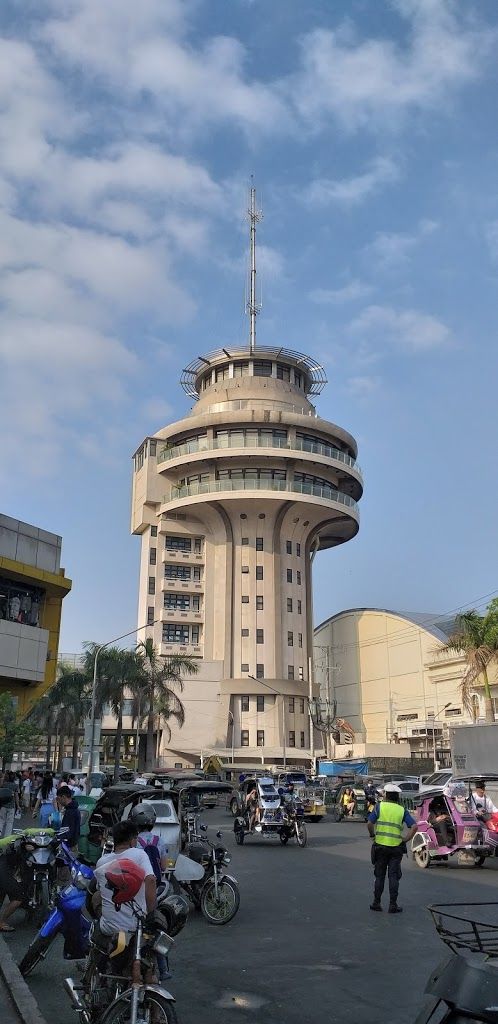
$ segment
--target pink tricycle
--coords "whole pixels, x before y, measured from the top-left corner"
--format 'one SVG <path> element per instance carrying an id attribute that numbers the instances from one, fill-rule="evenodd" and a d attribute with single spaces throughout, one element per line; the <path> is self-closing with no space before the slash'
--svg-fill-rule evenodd
<path id="1" fill-rule="evenodd" d="M 495 847 L 488 840 L 485 825 L 478 817 L 469 797 L 466 784 L 462 781 L 453 781 L 444 793 L 440 789 L 427 791 L 421 798 L 417 814 L 417 831 L 412 840 L 411 849 L 415 863 L 421 868 L 427 868 L 433 864 L 445 862 L 455 855 L 459 865 L 464 865 L 482 867 L 487 857 L 492 856 L 495 852 Z"/>

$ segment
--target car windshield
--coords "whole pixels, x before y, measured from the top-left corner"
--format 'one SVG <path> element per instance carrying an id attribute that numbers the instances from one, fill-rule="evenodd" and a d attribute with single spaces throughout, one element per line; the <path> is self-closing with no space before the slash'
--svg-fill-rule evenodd
<path id="1" fill-rule="evenodd" d="M 173 817 L 172 816 L 172 812 L 171 805 L 166 801 L 150 801 L 152 804 L 156 813 L 156 820 L 161 820 Z"/>
<path id="2" fill-rule="evenodd" d="M 427 778 L 426 779 L 424 785 L 431 787 L 431 786 L 444 785 L 451 777 L 451 772 L 445 771 L 447 772 L 438 772 L 434 773 Z"/>

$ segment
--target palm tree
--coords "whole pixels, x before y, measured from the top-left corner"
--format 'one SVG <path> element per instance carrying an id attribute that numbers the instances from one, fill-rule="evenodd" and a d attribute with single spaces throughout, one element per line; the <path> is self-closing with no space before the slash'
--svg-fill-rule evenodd
<path id="1" fill-rule="evenodd" d="M 462 702 L 465 708 L 473 714 L 472 696 L 474 687 L 481 680 L 484 688 L 485 717 L 486 723 L 493 723 L 495 718 L 488 672 L 490 664 L 498 662 L 498 599 L 494 599 L 488 607 L 485 616 L 480 616 L 476 610 L 470 610 L 458 616 L 456 623 L 456 629 L 441 650 L 465 656 L 466 666 L 460 685 Z"/>
<path id="2" fill-rule="evenodd" d="M 56 682 L 49 693 L 49 697 L 55 709 L 55 723 L 59 736 L 59 750 L 57 768 L 61 771 L 66 737 L 72 737 L 72 766 L 77 768 L 79 742 L 83 722 L 89 711 L 89 675 L 85 670 L 75 669 L 65 663 L 61 663 L 58 668 L 58 676 Z"/>
<path id="3" fill-rule="evenodd" d="M 54 704 L 50 690 L 43 695 L 34 705 L 27 716 L 28 721 L 39 728 L 40 735 L 46 736 L 46 745 L 45 762 L 48 767 L 52 767 L 52 743 L 54 735 L 56 735 L 56 717 L 57 709 Z"/>
<path id="4" fill-rule="evenodd" d="M 156 711 L 160 707 L 168 739 L 172 738 L 167 719 L 174 718 L 181 729 L 185 720 L 185 708 L 176 690 L 183 691 L 182 675 L 194 675 L 199 669 L 194 659 L 186 656 L 173 656 L 167 659 L 160 655 L 151 637 L 137 644 L 137 650 L 146 676 L 145 687 L 145 703 L 147 719 L 146 770 L 151 771 L 155 767 L 156 755 L 154 739 L 154 731 Z"/>
<path id="5" fill-rule="evenodd" d="M 97 714 L 102 715 L 105 706 L 109 705 L 112 713 L 116 719 L 116 725 L 114 749 L 114 781 L 118 782 L 123 732 L 123 706 L 126 699 L 135 696 L 145 682 L 143 667 L 141 659 L 135 650 L 122 649 L 115 647 L 109 647 L 100 651 L 97 669 L 97 689 L 96 702 Z M 86 642 L 85 667 L 93 679 L 94 660 L 99 644 Z"/>

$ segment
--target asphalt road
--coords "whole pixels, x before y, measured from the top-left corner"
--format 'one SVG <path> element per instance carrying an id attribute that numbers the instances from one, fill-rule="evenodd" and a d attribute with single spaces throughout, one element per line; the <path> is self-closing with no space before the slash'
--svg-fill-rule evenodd
<path id="1" fill-rule="evenodd" d="M 223 927 L 210 926 L 193 910 L 187 926 L 177 939 L 172 964 L 171 991 L 176 995 L 179 1024 L 260 1024 L 388 1024 L 412 1024 L 422 1004 L 424 985 L 431 970 L 445 955 L 445 949 L 434 930 L 426 905 L 432 902 L 498 901 L 498 859 L 481 870 L 450 865 L 422 871 L 404 857 L 400 901 L 405 913 L 395 916 L 371 913 L 372 875 L 366 826 L 354 822 L 309 824 L 309 845 L 304 849 L 251 837 L 241 848 L 234 843 L 231 817 L 220 809 L 204 814 L 211 834 L 220 826 L 233 858 L 229 870 L 240 881 L 241 907 L 233 922 Z M 73 972 L 72 965 L 63 963 L 58 939 L 44 963 L 38 966 L 28 982 L 48 1022 L 74 1024 L 76 1018 L 62 989 L 62 977 Z M 18 960 L 32 937 L 19 914 L 16 933 L 7 940 Z"/>

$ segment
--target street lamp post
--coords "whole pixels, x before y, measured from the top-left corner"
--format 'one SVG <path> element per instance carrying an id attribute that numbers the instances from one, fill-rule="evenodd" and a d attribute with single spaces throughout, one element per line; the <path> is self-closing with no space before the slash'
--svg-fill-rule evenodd
<path id="1" fill-rule="evenodd" d="M 261 684 L 267 688 L 276 695 L 282 697 L 282 720 L 283 738 L 282 742 L 283 764 L 284 770 L 287 766 L 286 743 L 286 723 L 285 700 L 285 695 L 282 691 L 278 691 L 272 687 L 262 679 L 260 679 L 249 674 L 248 677 Z"/>
<path id="2" fill-rule="evenodd" d="M 234 749 L 235 745 L 234 722 L 234 716 L 233 712 L 229 709 L 228 713 L 230 717 L 231 725 L 231 748 L 232 758 L 231 756 L 232 766 L 234 763 Z"/>
<path id="3" fill-rule="evenodd" d="M 436 759 L 436 742 L 434 725 L 434 721 L 451 705 L 451 700 L 433 716 L 432 728 L 433 748 L 433 764 L 434 772 L 438 771 L 438 763 Z"/>

